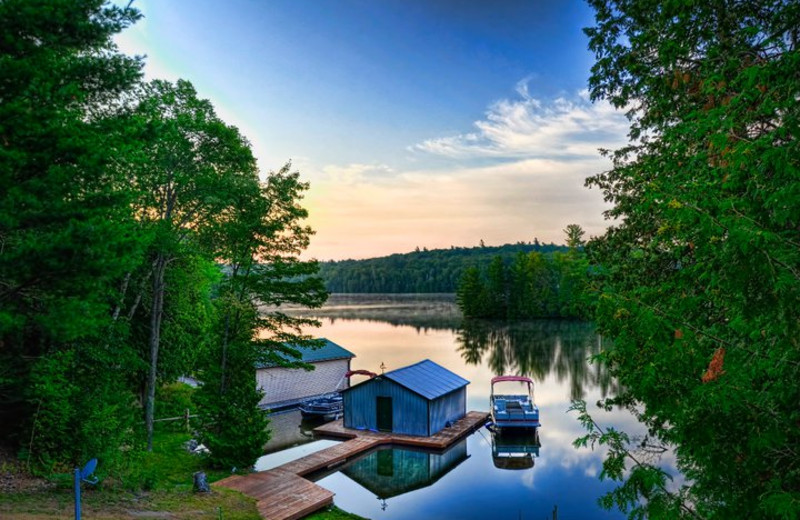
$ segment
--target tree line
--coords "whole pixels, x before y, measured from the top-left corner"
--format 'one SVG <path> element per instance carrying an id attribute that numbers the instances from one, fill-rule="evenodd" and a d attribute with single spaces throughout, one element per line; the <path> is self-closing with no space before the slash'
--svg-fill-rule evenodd
<path id="1" fill-rule="evenodd" d="M 222 121 L 188 81 L 142 81 L 142 58 L 121 54 L 112 37 L 141 18 L 138 10 L 95 0 L 9 0 L 0 3 L 0 170 L 0 440 L 44 472 L 71 467 L 95 456 L 112 468 L 129 449 L 151 449 L 160 385 L 190 372 L 204 382 L 198 393 L 202 441 L 211 449 L 211 463 L 224 467 L 252 465 L 269 436 L 252 375 L 257 361 L 299 366 L 296 346 L 315 344 L 298 329 L 307 322 L 278 313 L 259 314 L 257 304 L 290 302 L 315 307 L 327 297 L 315 263 L 297 260 L 312 231 L 302 223 L 307 213 L 299 204 L 308 186 L 289 165 L 260 176 L 249 143 L 236 128 Z"/>
<path id="2" fill-rule="evenodd" d="M 509 260 L 520 252 L 526 253 L 534 251 L 544 254 L 559 251 L 566 251 L 565 247 L 552 244 L 542 244 L 536 238 L 533 242 L 510 244 L 498 246 L 458 247 L 452 246 L 448 249 L 417 249 L 412 252 L 362 260 L 348 260 L 321 262 L 319 275 L 324 279 L 327 290 L 336 293 L 455 293 L 460 279 L 467 268 L 486 262 L 496 255 Z"/>
<path id="3" fill-rule="evenodd" d="M 591 270 L 583 246 L 583 230 L 578 224 L 570 224 L 566 229 L 568 249 L 566 253 L 560 251 L 544 254 L 538 251 L 518 252 L 510 259 L 498 255 L 483 263 L 469 267 L 464 272 L 458 284 L 456 295 L 457 303 L 465 318 L 504 319 L 575 318 L 589 319 L 593 316 L 595 292 L 591 290 Z"/>

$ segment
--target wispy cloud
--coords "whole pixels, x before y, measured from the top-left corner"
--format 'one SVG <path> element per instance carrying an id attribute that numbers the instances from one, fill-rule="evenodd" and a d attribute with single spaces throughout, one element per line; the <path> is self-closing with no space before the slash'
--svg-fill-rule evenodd
<path id="1" fill-rule="evenodd" d="M 489 107 L 484 118 L 474 123 L 475 132 L 427 140 L 410 148 L 418 155 L 432 154 L 459 159 L 446 165 L 438 162 L 413 169 L 390 167 L 383 164 L 363 164 L 329 165 L 306 173 L 313 179 L 308 198 L 311 226 L 317 231 L 308 254 L 320 258 L 363 258 L 413 250 L 416 246 L 432 248 L 477 245 L 482 238 L 488 245 L 533 240 L 564 243 L 563 229 L 570 223 L 578 223 L 591 235 L 600 235 L 608 225 L 601 213 L 608 208 L 600 192 L 583 187 L 586 177 L 609 167 L 609 161 L 599 155 L 598 148 L 614 148 L 625 144 L 628 122 L 624 115 L 605 103 L 591 103 L 586 91 L 548 101 L 533 98 L 524 79 L 516 85 L 517 98 L 497 101 Z"/>
<path id="2" fill-rule="evenodd" d="M 318 233 L 312 240 L 309 256 L 322 259 L 337 258 L 363 258 L 413 250 L 416 246 L 432 248 L 476 245 L 482 239 L 491 244 L 534 240 L 563 243 L 566 224 L 580 223 L 589 234 L 600 234 L 606 225 L 601 215 L 605 205 L 599 192 L 583 188 L 584 177 L 607 166 L 601 158 L 565 162 L 549 159 L 525 159 L 509 163 L 445 170 L 423 169 L 388 173 L 387 169 L 362 165 L 328 166 L 315 175 L 307 171 L 314 179 L 307 200 L 310 213 L 309 223 Z"/>
<path id="3" fill-rule="evenodd" d="M 322 170 L 327 180 L 340 185 L 353 185 L 365 182 L 374 182 L 394 171 L 389 166 L 382 164 L 367 164 L 355 163 L 344 166 L 333 165 L 325 166 Z"/>
<path id="4" fill-rule="evenodd" d="M 515 99 L 502 99 L 490 105 L 483 119 L 474 122 L 475 131 L 456 135 L 429 139 L 410 147 L 411 151 L 422 152 L 456 158 L 496 157 L 501 158 L 559 158 L 563 159 L 596 157 L 599 148 L 613 148 L 624 144 L 629 123 L 623 113 L 616 110 L 606 102 L 591 103 L 585 90 L 571 96 L 544 101 L 531 96 L 526 79 L 517 84 L 516 91 L 519 97 Z"/>

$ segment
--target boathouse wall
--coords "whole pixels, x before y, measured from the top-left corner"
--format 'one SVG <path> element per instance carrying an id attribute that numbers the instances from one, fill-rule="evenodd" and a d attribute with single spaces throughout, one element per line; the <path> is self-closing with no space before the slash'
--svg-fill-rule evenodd
<path id="1" fill-rule="evenodd" d="M 428 422 L 428 401 L 421 396 L 388 379 L 379 376 L 355 386 L 343 393 L 345 411 L 344 426 L 348 428 L 378 430 L 377 407 L 377 397 L 388 397 L 392 399 L 392 432 L 423 436 L 429 435 Z"/>
<path id="2" fill-rule="evenodd" d="M 466 387 L 463 387 L 430 402 L 430 434 L 440 431 L 446 427 L 449 423 L 453 423 L 465 415 L 466 407 Z"/>
<path id="3" fill-rule="evenodd" d="M 355 355 L 327 339 L 323 339 L 324 343 L 321 347 L 315 349 L 300 347 L 294 347 L 300 352 L 302 361 L 314 366 L 314 370 L 292 369 L 268 364 L 256 366 L 255 377 L 257 388 L 264 393 L 259 404 L 260 408 L 274 410 L 296 405 L 305 400 L 345 389 L 349 383 L 346 374 L 350 369 L 352 359 Z"/>
<path id="4" fill-rule="evenodd" d="M 342 391 L 344 406 L 344 428 L 390 431 L 394 433 L 419 436 L 431 436 L 466 415 L 466 386 L 468 381 L 429 360 L 425 360 L 415 364 L 391 371 Z"/>

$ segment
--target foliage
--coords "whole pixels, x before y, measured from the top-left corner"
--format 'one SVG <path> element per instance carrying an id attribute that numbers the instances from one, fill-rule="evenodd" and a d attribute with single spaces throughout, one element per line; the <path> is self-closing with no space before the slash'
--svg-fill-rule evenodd
<path id="1" fill-rule="evenodd" d="M 0 24 L 3 36 L 0 48 L 0 197 L 0 362 L 0 420 L 2 436 L 26 448 L 24 455 L 46 467 L 59 463 L 76 462 L 88 452 L 114 454 L 104 442 L 114 443 L 125 435 L 130 393 L 121 393 L 111 375 L 128 357 L 124 352 L 115 357 L 106 337 L 111 323 L 107 305 L 117 279 L 140 259 L 140 245 L 130 231 L 129 191 L 120 187 L 111 165 L 125 143 L 116 138 L 115 121 L 110 115 L 115 96 L 133 86 L 140 76 L 140 62 L 116 52 L 110 37 L 140 17 L 135 9 L 107 6 L 100 0 L 15 1 L 0 2 Z"/>
<path id="2" fill-rule="evenodd" d="M 137 133 L 133 133 L 142 145 L 132 157 L 129 167 L 134 179 L 137 197 L 134 206 L 138 221 L 144 229 L 152 232 L 153 240 L 150 246 L 151 266 L 147 273 L 151 281 L 151 303 L 149 310 L 148 349 L 145 358 L 149 366 L 145 387 L 145 419 L 149 449 L 152 442 L 155 391 L 159 373 L 158 363 L 164 327 L 167 272 L 173 263 L 189 255 L 197 255 L 209 262 L 214 260 L 216 251 L 213 247 L 201 251 L 202 235 L 213 232 L 226 221 L 226 216 L 240 200 L 258 196 L 258 182 L 255 160 L 248 144 L 235 128 L 227 125 L 217 117 L 210 102 L 199 98 L 191 83 L 181 80 L 174 84 L 157 79 L 141 87 L 134 106 L 126 113 Z"/>
<path id="3" fill-rule="evenodd" d="M 189 81 L 140 83 L 141 60 L 119 54 L 111 38 L 141 16 L 134 8 L 113 6 L 102 0 L 7 0 L 0 3 L 0 191 L 0 438 L 41 471 L 59 471 L 98 456 L 101 467 L 115 472 L 139 456 L 143 412 L 147 446 L 152 448 L 157 386 L 182 374 L 205 370 L 209 389 L 221 390 L 216 401 L 205 399 L 208 430 L 221 464 L 254 460 L 267 437 L 253 378 L 255 363 L 279 357 L 292 364 L 293 342 L 314 344 L 298 330 L 312 322 L 291 319 L 278 312 L 260 316 L 259 304 L 321 305 L 326 294 L 316 274 L 317 264 L 296 259 L 307 244 L 311 231 L 299 222 L 307 215 L 297 202 L 307 186 L 286 169 L 261 182 L 249 144 L 237 129 L 219 119 L 209 101 L 200 99 Z M 143 475 L 132 480 L 150 486 L 151 476 Z"/>
<path id="4" fill-rule="evenodd" d="M 547 257 L 535 251 L 527 254 L 519 251 L 509 266 L 500 256 L 493 258 L 483 274 L 477 267 L 468 268 L 464 273 L 456 293 L 458 306 L 466 318 L 511 319 L 558 318 L 585 318 L 591 316 L 595 300 L 590 286 L 591 272 L 584 253 L 573 250 L 566 254 L 557 252 Z"/>
<path id="5" fill-rule="evenodd" d="M 681 491 L 693 508 L 685 516 L 732 519 L 747 510 L 749 518 L 794 518 L 800 514 L 800 412 L 800 343 L 800 272 L 800 181 L 799 117 L 800 55 L 797 49 L 800 5 L 792 1 L 706 2 L 590 1 L 596 12 L 596 26 L 586 30 L 597 58 L 590 81 L 592 99 L 603 98 L 628 111 L 631 121 L 630 145 L 611 154 L 614 168 L 589 179 L 614 206 L 606 214 L 617 223 L 588 246 L 595 262 L 603 266 L 605 287 L 596 318 L 602 332 L 615 340 L 603 357 L 628 392 L 620 398 L 643 405 L 642 419 L 659 439 L 674 444 L 680 467 L 692 485 Z M 631 506 L 646 495 L 636 488 L 621 500 Z"/>
<path id="6" fill-rule="evenodd" d="M 257 408 L 262 396 L 253 383 L 255 366 L 265 363 L 287 366 L 303 366 L 297 346 L 317 346 L 317 342 L 301 332 L 301 327 L 316 324 L 313 320 L 290 317 L 276 310 L 285 302 L 319 308 L 327 297 L 321 279 L 315 276 L 317 263 L 300 261 L 297 256 L 307 245 L 311 230 L 300 223 L 308 214 L 298 203 L 308 185 L 299 181 L 299 174 L 288 164 L 277 172 L 272 172 L 261 187 L 260 197 L 237 200 L 224 236 L 211 238 L 220 245 L 218 254 L 230 267 L 218 290 L 218 317 L 215 340 L 207 352 L 202 377 L 205 382 L 198 396 L 203 407 L 203 439 L 211 451 L 211 461 L 215 466 L 247 468 L 252 466 L 268 439 L 265 413 Z M 268 305 L 270 309 L 260 309 L 258 305 Z"/>
<path id="7" fill-rule="evenodd" d="M 320 275 L 325 281 L 327 290 L 334 293 L 452 293 L 456 292 L 459 281 L 469 267 L 487 264 L 497 255 L 506 260 L 513 258 L 517 253 L 536 251 L 544 254 L 567 249 L 553 244 L 541 244 L 536 240 L 532 243 L 507 244 L 500 246 L 485 246 L 469 248 L 452 246 L 448 249 L 418 250 L 403 254 L 395 254 L 384 257 L 359 260 L 328 261 L 320 263 Z"/>
<path id="8" fill-rule="evenodd" d="M 570 224 L 563 230 L 567 238 L 566 240 L 567 246 L 571 249 L 577 249 L 583 247 L 584 243 L 583 236 L 585 235 L 585 231 L 577 224 Z"/>
<path id="9" fill-rule="evenodd" d="M 618 508 L 621 512 L 629 514 L 629 518 L 638 520 L 679 518 L 685 515 L 694 513 L 685 496 L 674 493 L 668 489 L 668 480 L 672 479 L 666 472 L 657 466 L 657 456 L 667 450 L 662 446 L 648 444 L 647 438 L 635 444 L 628 434 L 610 427 L 605 429 L 594 420 L 588 412 L 584 400 L 575 400 L 568 411 L 578 411 L 578 419 L 587 431 L 586 435 L 575 440 L 573 445 L 577 448 L 604 446 L 608 449 L 599 478 L 603 480 L 608 479 L 621 482 L 621 485 L 601 497 L 600 504 L 607 509 Z"/>
<path id="10" fill-rule="evenodd" d="M 340 509 L 335 506 L 330 506 L 329 508 L 315 513 L 307 517 L 308 520 L 365 520 L 364 517 L 347 512 Z"/>

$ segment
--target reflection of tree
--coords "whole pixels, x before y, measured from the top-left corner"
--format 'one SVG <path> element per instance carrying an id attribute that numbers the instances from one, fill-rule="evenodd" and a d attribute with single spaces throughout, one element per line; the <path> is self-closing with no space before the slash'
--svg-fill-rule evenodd
<path id="1" fill-rule="evenodd" d="M 486 359 L 486 363 L 495 374 L 514 374 L 527 376 L 540 381 L 552 372 L 560 383 L 569 378 L 571 399 L 581 399 L 589 387 L 599 387 L 603 396 L 613 390 L 614 383 L 604 366 L 590 362 L 590 358 L 600 352 L 601 340 L 591 323 L 559 320 L 541 320 L 509 323 L 465 320 L 457 334 L 458 349 L 466 363 L 476 365 Z"/>

